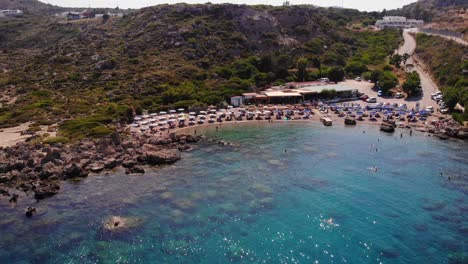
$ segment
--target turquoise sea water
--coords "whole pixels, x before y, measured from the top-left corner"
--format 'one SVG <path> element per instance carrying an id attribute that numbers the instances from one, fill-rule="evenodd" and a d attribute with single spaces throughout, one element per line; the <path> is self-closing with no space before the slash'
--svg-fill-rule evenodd
<path id="1" fill-rule="evenodd" d="M 180 162 L 143 175 L 126 175 L 120 172 L 106 176 L 92 176 L 80 182 L 65 182 L 60 194 L 37 203 L 21 199 L 16 208 L 11 208 L 4 202 L 0 203 L 0 263 L 308 263 L 454 263 L 468 253 L 468 199 L 466 191 L 459 185 L 468 170 L 468 149 L 466 143 L 442 141 L 421 135 L 409 136 L 405 130 L 401 139 L 399 133 L 390 135 L 379 132 L 377 127 L 324 127 L 318 123 L 246 125 L 233 128 L 221 127 L 217 133 L 212 126 L 205 133 L 210 137 L 232 142 L 235 146 L 222 146 L 207 140 L 198 144 L 193 151 L 184 154 Z M 139 225 L 131 229 L 111 234 L 102 228 L 103 223 L 110 214 L 138 219 Z M 24 209 L 30 205 L 37 207 L 40 212 L 31 219 L 24 218 Z M 376 173 L 370 170 L 373 166 L 380 168 Z"/>

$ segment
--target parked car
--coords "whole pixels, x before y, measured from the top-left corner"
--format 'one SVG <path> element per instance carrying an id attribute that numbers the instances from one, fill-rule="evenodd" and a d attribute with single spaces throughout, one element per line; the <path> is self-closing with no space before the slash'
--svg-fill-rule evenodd
<path id="1" fill-rule="evenodd" d="M 435 98 L 441 98 L 442 97 L 442 93 L 439 91 L 438 92 L 431 94 L 431 98 L 434 100 L 438 100 Z"/>
<path id="2" fill-rule="evenodd" d="M 377 96 L 378 95 L 379 97 L 383 96 L 383 94 L 382 90 L 378 90 Z"/>
<path id="3" fill-rule="evenodd" d="M 397 93 L 396 93 L 394 97 L 397 99 L 403 98 L 405 96 L 401 93 L 399 92 Z"/>
<path id="4" fill-rule="evenodd" d="M 376 103 L 377 101 L 378 100 L 374 97 L 370 97 L 372 98 L 369 98 L 365 101 L 368 103 Z"/>
<path id="5" fill-rule="evenodd" d="M 321 78 L 320 81 L 323 82 L 329 82 L 329 78 Z"/>
<path id="6" fill-rule="evenodd" d="M 361 100 L 365 101 L 370 97 L 367 95 L 362 95 L 360 98 Z"/>
<path id="7" fill-rule="evenodd" d="M 439 113 L 446 114 L 448 113 L 448 109 L 446 108 L 442 108 L 438 110 L 441 112 Z"/>
<path id="8" fill-rule="evenodd" d="M 434 111 L 434 107 L 432 106 L 428 106 L 427 108 L 426 106 L 426 111 L 433 113 Z"/>
<path id="9" fill-rule="evenodd" d="M 362 78 L 360 77 L 356 77 L 355 80 L 360 82 L 361 80 L 362 82 Z"/>

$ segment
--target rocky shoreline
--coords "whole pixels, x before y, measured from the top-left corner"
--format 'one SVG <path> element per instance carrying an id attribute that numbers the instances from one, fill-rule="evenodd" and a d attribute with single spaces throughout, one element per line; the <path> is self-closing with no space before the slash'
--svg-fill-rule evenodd
<path id="1" fill-rule="evenodd" d="M 19 197 L 18 191 L 33 195 L 37 201 L 57 194 L 60 190 L 60 182 L 66 180 L 84 178 L 93 173 L 98 174 L 118 168 L 123 168 L 127 174 L 140 173 L 146 172 L 143 166 L 156 166 L 173 163 L 181 158 L 180 152 L 191 149 L 190 144 L 200 141 L 201 137 L 181 134 L 177 135 L 173 133 L 167 136 L 155 138 L 144 134 L 134 135 L 127 135 L 123 133 L 115 132 L 109 136 L 98 140 L 85 139 L 75 144 L 64 145 L 60 143 L 50 144 L 36 144 L 20 143 L 10 147 L 0 148 L 0 199 L 8 199 L 12 203 L 16 203 Z"/>
<path id="2" fill-rule="evenodd" d="M 199 141 L 203 137 L 184 134 L 184 129 L 176 129 L 169 134 L 157 136 L 145 133 L 130 133 L 122 131 L 117 131 L 107 137 L 95 140 L 85 139 L 77 143 L 65 145 L 61 143 L 47 144 L 35 144 L 23 142 L 10 147 L 0 147 L 0 199 L 7 199 L 12 203 L 16 203 L 21 192 L 27 195 L 33 195 L 36 200 L 46 199 L 60 192 L 60 182 L 66 180 L 84 178 L 91 174 L 100 174 L 119 168 L 124 169 L 127 174 L 145 173 L 145 166 L 156 166 L 173 163 L 181 158 L 181 152 L 191 150 L 190 145 Z M 404 127 L 422 132 L 426 132 L 443 140 L 450 138 L 467 139 L 468 129 L 458 125 L 450 118 L 445 119 L 441 118 L 436 123 L 423 125 L 419 124 L 409 124 Z M 392 134 L 398 126 L 395 121 L 386 120 L 380 123 L 380 130 Z M 345 125 L 356 125 L 357 121 L 353 118 L 344 118 Z M 223 145 L 225 142 L 217 142 Z"/>

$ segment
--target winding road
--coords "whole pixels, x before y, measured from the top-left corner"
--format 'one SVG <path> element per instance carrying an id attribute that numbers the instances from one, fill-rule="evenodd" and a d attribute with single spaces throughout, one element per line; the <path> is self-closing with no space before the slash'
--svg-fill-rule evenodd
<path id="1" fill-rule="evenodd" d="M 414 64 L 414 70 L 419 73 L 421 80 L 421 84 L 423 91 L 422 97 L 418 98 L 410 98 L 406 100 L 409 101 L 420 102 L 420 107 L 424 108 L 428 106 L 434 106 L 435 110 L 439 108 L 435 101 L 431 99 L 431 94 L 439 90 L 438 86 L 432 79 L 431 75 L 423 69 L 423 65 L 419 61 L 415 60 L 414 56 L 414 52 L 416 48 L 416 41 L 414 37 L 410 33 L 413 31 L 409 30 L 404 30 L 403 34 L 404 40 L 404 44 L 399 48 L 397 52 L 401 55 L 407 53 L 411 55 L 410 59 L 408 59 L 407 64 Z"/>

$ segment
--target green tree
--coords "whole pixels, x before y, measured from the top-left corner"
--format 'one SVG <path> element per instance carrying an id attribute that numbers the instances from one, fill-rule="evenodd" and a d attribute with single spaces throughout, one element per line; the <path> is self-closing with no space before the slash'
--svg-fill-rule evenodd
<path id="1" fill-rule="evenodd" d="M 375 70 L 373 71 L 372 71 L 370 75 L 370 79 L 373 83 L 377 83 L 379 81 L 380 77 L 383 73 L 383 71 L 379 70 Z"/>
<path id="2" fill-rule="evenodd" d="M 403 59 L 401 55 L 397 54 L 396 54 L 392 56 L 390 60 L 390 64 L 394 65 L 398 68 L 400 68 L 401 63 Z"/>
<path id="3" fill-rule="evenodd" d="M 452 111 L 457 103 L 458 103 L 460 98 L 460 94 L 458 89 L 454 87 L 447 87 L 444 91 L 443 96 L 443 100 L 446 104 L 450 111 Z"/>
<path id="4" fill-rule="evenodd" d="M 383 92 L 386 93 L 392 88 L 393 88 L 398 84 L 398 80 L 396 76 L 390 71 L 385 71 L 380 75 L 379 80 L 379 85 Z"/>
<path id="5" fill-rule="evenodd" d="M 248 79 L 252 77 L 254 75 L 258 73 L 258 71 L 256 67 L 255 67 L 250 63 L 244 60 L 242 60 L 240 61 L 235 63 L 232 71 L 234 76 L 236 76 L 242 79 Z"/>
<path id="6" fill-rule="evenodd" d="M 342 81 L 344 77 L 344 71 L 342 67 L 333 67 L 329 70 L 328 75 L 329 80 L 336 83 Z"/>
<path id="7" fill-rule="evenodd" d="M 408 96 L 416 95 L 420 93 L 420 88 L 421 82 L 419 74 L 416 72 L 409 72 L 411 73 L 407 73 L 406 80 L 402 87 L 404 92 L 405 92 L 409 95 Z"/>
<path id="8" fill-rule="evenodd" d="M 263 87 L 267 85 L 268 83 L 268 74 L 266 73 L 257 73 L 257 74 L 253 76 L 253 78 L 257 87 Z"/>
<path id="9" fill-rule="evenodd" d="M 362 73 L 367 71 L 368 70 L 366 64 L 365 66 L 362 62 L 358 62 L 355 61 L 348 63 L 345 68 L 345 72 L 350 75 L 356 76 L 360 76 Z"/>
<path id="10" fill-rule="evenodd" d="M 321 68 L 321 62 L 320 58 L 316 57 L 315 57 L 312 59 L 312 63 L 313 67 L 318 69 L 319 71 L 319 77 L 320 79 L 322 75 Z"/>
<path id="11" fill-rule="evenodd" d="M 296 64 L 297 70 L 298 71 L 297 78 L 298 81 L 305 81 L 307 78 L 307 67 L 308 61 L 306 58 L 302 57 L 303 58 L 299 58 Z"/>

